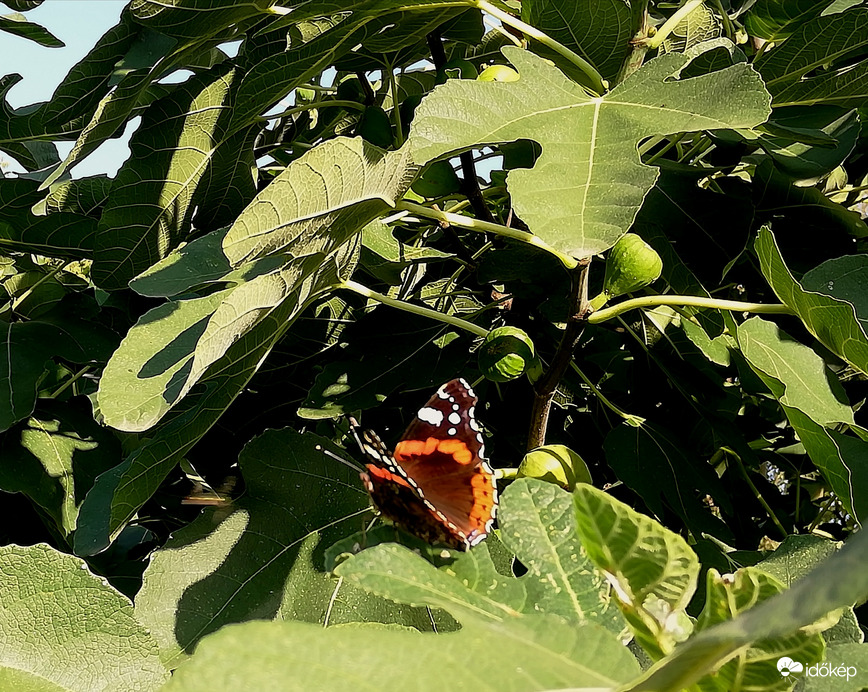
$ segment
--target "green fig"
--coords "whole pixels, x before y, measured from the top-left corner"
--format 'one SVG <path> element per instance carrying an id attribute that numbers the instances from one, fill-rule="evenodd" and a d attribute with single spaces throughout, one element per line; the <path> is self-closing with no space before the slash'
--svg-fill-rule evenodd
<path id="1" fill-rule="evenodd" d="M 389 117 L 383 109 L 377 106 L 370 106 L 365 109 L 357 126 L 357 134 L 364 138 L 368 142 L 384 149 L 391 147 L 393 143 L 392 125 Z"/>
<path id="2" fill-rule="evenodd" d="M 519 466 L 517 473 L 518 478 L 525 477 L 534 478 L 556 484 L 570 491 L 574 489 L 577 483 L 591 483 L 591 476 L 586 464 L 580 455 L 564 445 L 554 444 L 537 448 L 526 454 Z"/>
<path id="3" fill-rule="evenodd" d="M 598 309 L 610 299 L 624 294 L 633 292 L 650 284 L 658 278 L 662 271 L 663 263 L 658 253 L 639 236 L 632 233 L 626 233 L 609 251 L 606 261 L 604 284 L 602 293 L 591 301 L 592 308 Z"/>
<path id="4" fill-rule="evenodd" d="M 513 327 L 506 326 L 495 328 L 489 332 L 478 352 L 478 361 L 480 369 L 486 378 L 495 382 L 505 382 L 516 379 L 525 373 L 533 364 L 535 360 L 535 350 L 533 342 L 523 330 Z"/>
<path id="5" fill-rule="evenodd" d="M 475 65 L 464 59 L 453 59 L 446 63 L 442 69 L 442 73 L 449 78 L 476 79 L 479 74 Z"/>
<path id="6" fill-rule="evenodd" d="M 460 189 L 461 181 L 448 161 L 437 161 L 430 165 L 412 185 L 412 190 L 423 197 L 432 198 L 440 197 L 454 193 Z"/>
<path id="7" fill-rule="evenodd" d="M 510 82 L 516 81 L 520 78 L 518 73 L 512 68 L 506 65 L 496 64 L 488 67 L 481 72 L 477 78 L 480 81 L 487 81 Z"/>

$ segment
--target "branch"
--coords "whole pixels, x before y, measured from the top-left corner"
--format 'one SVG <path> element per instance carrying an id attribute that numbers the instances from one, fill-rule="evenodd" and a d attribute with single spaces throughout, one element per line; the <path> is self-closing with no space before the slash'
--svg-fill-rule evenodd
<path id="1" fill-rule="evenodd" d="M 590 308 L 588 297 L 588 281 L 590 257 L 579 261 L 571 273 L 570 315 L 566 327 L 551 364 L 546 372 L 534 385 L 535 390 L 528 437 L 527 449 L 530 450 L 545 444 L 545 440 L 549 416 L 554 393 L 573 357 L 573 352 L 584 328 Z"/>

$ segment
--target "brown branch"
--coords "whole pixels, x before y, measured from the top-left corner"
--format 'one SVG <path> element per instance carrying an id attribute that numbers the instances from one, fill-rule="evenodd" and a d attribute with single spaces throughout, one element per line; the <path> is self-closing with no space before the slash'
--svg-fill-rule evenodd
<path id="1" fill-rule="evenodd" d="M 544 445 L 551 407 L 555 392 L 573 356 L 573 352 L 584 328 L 587 317 L 590 313 L 588 294 L 588 281 L 590 257 L 580 261 L 575 269 L 571 271 L 570 313 L 566 327 L 554 357 L 547 371 L 534 385 L 534 398 L 529 428 L 527 450 Z"/>
<path id="2" fill-rule="evenodd" d="M 364 105 L 369 106 L 373 105 L 376 100 L 376 95 L 373 90 L 365 72 L 361 71 L 357 71 L 356 76 L 364 93 Z"/>

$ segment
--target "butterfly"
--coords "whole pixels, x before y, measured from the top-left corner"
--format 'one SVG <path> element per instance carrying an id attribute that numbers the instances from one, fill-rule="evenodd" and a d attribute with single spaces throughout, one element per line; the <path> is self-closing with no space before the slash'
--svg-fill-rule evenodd
<path id="1" fill-rule="evenodd" d="M 480 542 L 490 533 L 497 509 L 497 494 L 493 472 L 485 460 L 483 439 L 475 417 L 476 396 L 466 380 L 458 378 L 443 385 L 417 413 L 391 454 L 375 432 L 360 429 L 354 420 L 350 419 L 354 437 L 369 460 L 361 478 L 376 508 L 391 521 L 426 542 L 445 544 L 463 551 Z"/>

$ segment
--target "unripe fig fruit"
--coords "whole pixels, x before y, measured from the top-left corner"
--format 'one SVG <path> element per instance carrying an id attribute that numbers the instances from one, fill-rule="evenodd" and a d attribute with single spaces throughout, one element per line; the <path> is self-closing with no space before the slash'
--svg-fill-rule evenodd
<path id="1" fill-rule="evenodd" d="M 518 478 L 525 477 L 534 478 L 556 484 L 570 491 L 574 489 L 577 483 L 591 483 L 591 476 L 586 464 L 578 454 L 564 445 L 553 444 L 537 448 L 526 454 L 519 466 L 517 473 Z"/>
<path id="2" fill-rule="evenodd" d="M 412 190 L 418 194 L 430 198 L 439 197 L 455 193 L 460 189 L 461 181 L 448 161 L 437 161 L 430 165 L 412 185 Z"/>
<path id="3" fill-rule="evenodd" d="M 443 73 L 449 78 L 476 79 L 479 73 L 475 65 L 464 59 L 453 59 L 446 63 L 442 69 Z"/>
<path id="4" fill-rule="evenodd" d="M 534 361 L 535 357 L 535 350 L 533 342 L 523 330 L 513 327 L 506 326 L 495 328 L 489 332 L 478 352 L 478 361 L 480 369 L 486 378 L 495 382 L 506 382 L 517 378 L 524 374 Z"/>
<path id="5" fill-rule="evenodd" d="M 488 67 L 481 72 L 477 78 L 480 81 L 487 81 L 510 82 L 517 81 L 520 77 L 518 73 L 512 68 L 508 66 L 499 64 L 495 64 Z"/>
<path id="6" fill-rule="evenodd" d="M 597 309 L 610 299 L 624 294 L 633 292 L 650 284 L 661 275 L 663 263 L 658 253 L 639 236 L 628 232 L 610 249 L 607 257 L 603 292 L 591 301 L 592 308 Z"/>
<path id="7" fill-rule="evenodd" d="M 393 139 L 392 126 L 389 117 L 383 109 L 377 106 L 369 106 L 364 111 L 358 124 L 357 130 L 357 134 L 364 138 L 368 142 L 384 149 L 389 148 L 393 143 Z"/>

